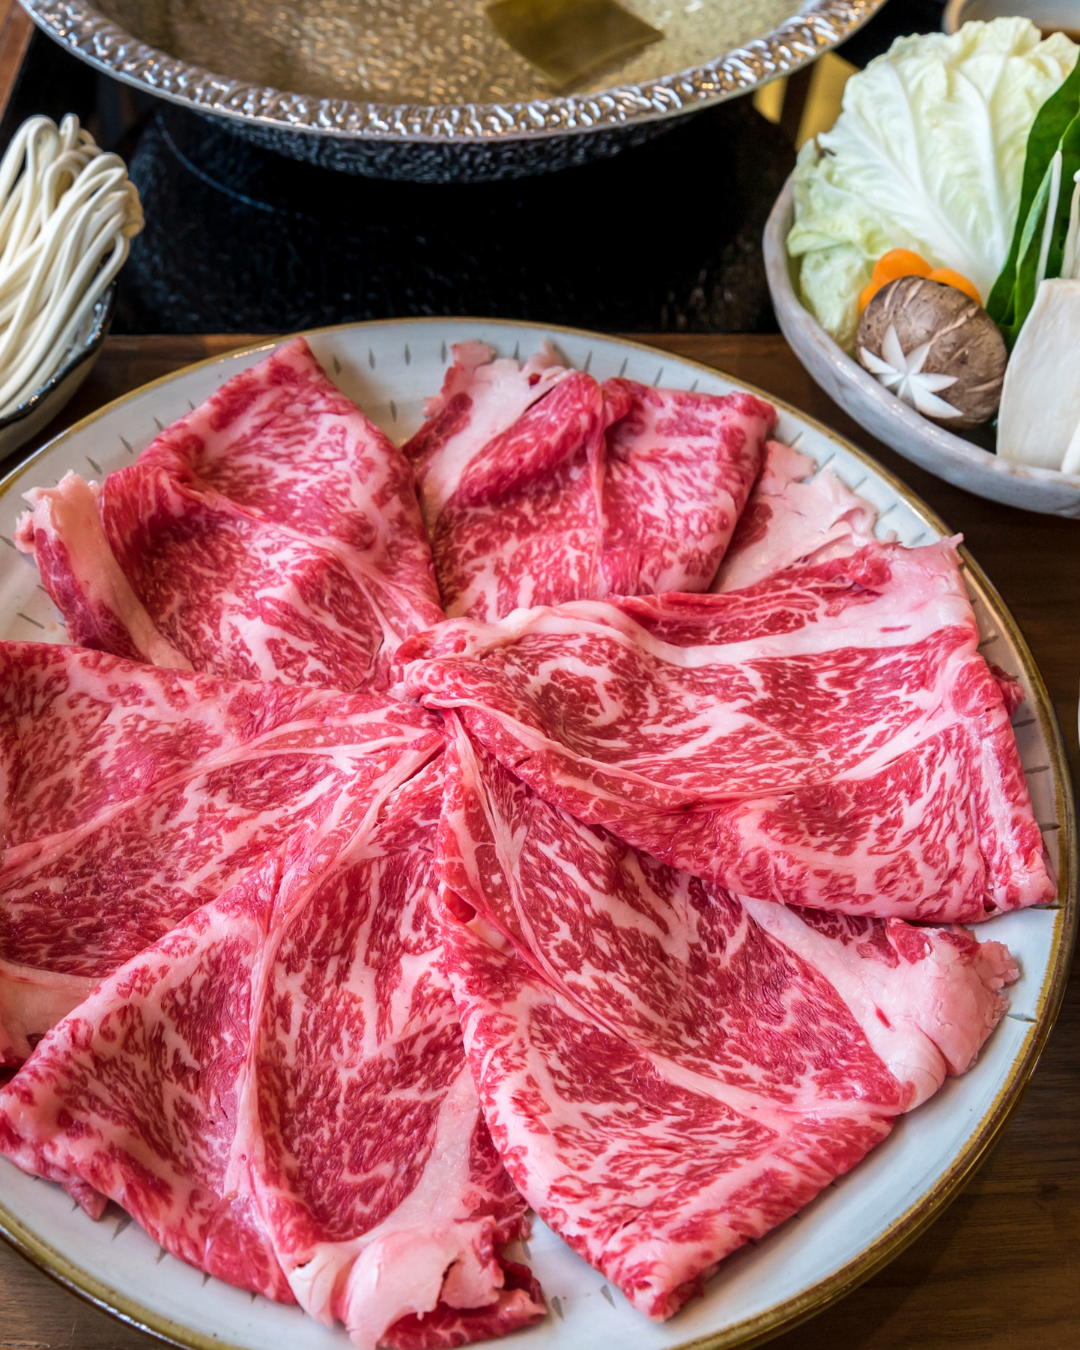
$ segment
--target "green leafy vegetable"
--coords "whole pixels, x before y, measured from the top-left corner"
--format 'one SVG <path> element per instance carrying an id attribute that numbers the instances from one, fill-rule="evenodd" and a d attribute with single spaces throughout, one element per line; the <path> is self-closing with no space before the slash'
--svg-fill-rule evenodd
<path id="1" fill-rule="evenodd" d="M 1021 195 L 1027 143 L 1036 116 L 1077 64 L 1077 47 L 1060 32 L 1044 40 L 1030 20 L 1005 17 L 989 23 L 970 22 L 950 37 L 939 33 L 903 38 L 846 84 L 843 111 L 834 128 L 803 147 L 795 174 L 795 222 L 788 238 L 789 255 L 800 261 L 799 284 L 804 302 L 840 344 L 850 348 L 858 321 L 857 301 L 876 259 L 892 248 L 909 248 L 937 267 L 949 267 L 970 278 L 985 298 L 1009 255 Z M 1068 205 L 1073 179 L 1063 177 L 1060 198 Z M 1033 203 L 1047 171 L 1045 162 L 1028 199 Z M 1036 267 L 1042 238 L 1034 241 Z M 1064 243 L 1055 232 L 1051 250 Z"/>
<path id="2" fill-rule="evenodd" d="M 1010 349 L 1031 309 L 1039 283 L 1047 277 L 1059 277 L 1068 230 L 1074 173 L 1080 170 L 1080 62 L 1056 92 L 1042 106 L 1028 136 L 1019 207 L 1009 254 L 985 307 L 1001 328 Z"/>

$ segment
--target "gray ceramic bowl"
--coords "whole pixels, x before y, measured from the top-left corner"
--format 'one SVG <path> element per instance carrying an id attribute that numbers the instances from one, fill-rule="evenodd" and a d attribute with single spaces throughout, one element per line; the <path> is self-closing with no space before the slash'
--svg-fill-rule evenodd
<path id="1" fill-rule="evenodd" d="M 929 421 L 890 392 L 839 347 L 802 304 L 796 290 L 785 242 L 794 216 L 793 182 L 789 177 L 768 218 L 763 241 L 767 278 L 780 329 L 799 359 L 822 389 L 868 432 L 906 458 L 939 477 L 984 498 L 1041 513 L 1080 518 L 1080 476 L 1025 465 L 1006 460 Z"/>
<path id="2" fill-rule="evenodd" d="M 98 301 L 57 371 L 21 405 L 0 420 L 0 461 L 13 453 L 46 426 L 70 400 L 93 368 L 111 325 L 114 309 L 116 285 L 112 283 Z"/>

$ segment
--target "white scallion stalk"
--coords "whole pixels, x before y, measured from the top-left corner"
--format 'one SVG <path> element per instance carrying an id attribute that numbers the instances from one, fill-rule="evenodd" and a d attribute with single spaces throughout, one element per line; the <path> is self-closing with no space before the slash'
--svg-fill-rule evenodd
<path id="1" fill-rule="evenodd" d="M 1078 255 L 1078 241 L 1080 241 L 1080 169 L 1074 175 L 1074 186 L 1071 199 L 1069 222 L 1064 249 L 1061 277 L 1068 279 L 1078 279 L 1077 270 L 1080 259 Z"/>
<path id="2" fill-rule="evenodd" d="M 0 417 L 10 414 L 53 376 L 84 330 L 90 314 L 126 259 L 130 241 L 144 226 L 140 201 L 121 158 L 101 150 L 72 114 L 57 127 L 48 117 L 31 117 L 19 128 L 0 164 Z"/>
<path id="3" fill-rule="evenodd" d="M 997 451 L 1002 458 L 1054 470 L 1062 470 L 1068 457 L 1071 464 L 1073 443 L 1080 420 L 1080 381 L 1076 377 L 1077 353 L 1080 349 L 1080 279 L 1048 278 L 1039 286 L 1030 311 L 1020 331 L 1006 368 L 998 414 Z"/>
<path id="4" fill-rule="evenodd" d="M 1046 276 L 1047 263 L 1059 201 L 1062 170 L 1062 153 L 1060 148 L 1055 154 L 1051 163 L 1051 174 L 1050 187 L 1036 276 L 1036 290 Z"/>

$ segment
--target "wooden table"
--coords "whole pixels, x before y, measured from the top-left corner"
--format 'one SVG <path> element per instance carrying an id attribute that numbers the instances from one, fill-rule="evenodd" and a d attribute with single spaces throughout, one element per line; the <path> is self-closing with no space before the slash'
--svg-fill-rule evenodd
<path id="1" fill-rule="evenodd" d="M 1080 981 L 1072 980 L 1060 1018 L 1025 1098 L 986 1164 L 948 1211 L 899 1258 L 839 1304 L 771 1343 L 778 1350 L 938 1350 L 963 1346 L 989 1350 L 1074 1350 L 1080 1342 Z M 963 535 L 1018 620 L 1043 672 L 1064 730 L 1075 776 L 1080 762 L 1077 740 L 1077 696 L 1080 677 L 1080 523 L 1031 514 L 980 500 L 919 470 L 868 437 L 811 382 L 781 337 L 666 335 L 643 339 L 751 382 L 819 418 L 880 458 Z M 158 1342 L 79 1301 L 0 1243 L 0 1350 L 146 1350 Z M 42 441 L 104 402 L 185 364 L 252 341 L 239 336 L 112 338 L 85 387 Z"/>

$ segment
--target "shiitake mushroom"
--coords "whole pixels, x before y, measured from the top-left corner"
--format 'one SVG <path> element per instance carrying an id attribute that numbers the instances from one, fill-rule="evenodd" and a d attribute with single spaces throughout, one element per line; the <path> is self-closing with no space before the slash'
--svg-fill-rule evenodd
<path id="1" fill-rule="evenodd" d="M 862 314 L 855 343 L 858 360 L 890 389 L 930 419 L 954 430 L 969 429 L 987 421 L 997 412 L 1008 354 L 998 327 L 983 308 L 956 287 L 912 275 L 891 282 L 876 293 Z"/>

